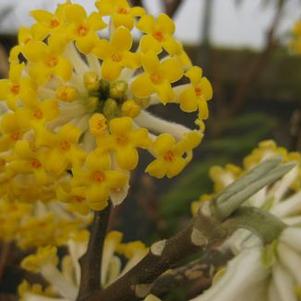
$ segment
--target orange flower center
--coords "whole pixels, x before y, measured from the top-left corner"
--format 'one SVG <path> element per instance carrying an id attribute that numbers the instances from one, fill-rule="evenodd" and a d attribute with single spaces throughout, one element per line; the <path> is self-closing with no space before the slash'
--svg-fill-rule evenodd
<path id="1" fill-rule="evenodd" d="M 121 62 L 122 58 L 122 55 L 119 53 L 113 53 L 111 57 L 114 62 Z"/>
<path id="2" fill-rule="evenodd" d="M 50 26 L 51 28 L 55 28 L 59 26 L 60 24 L 60 22 L 56 19 L 52 19 L 50 22 Z"/>
<path id="3" fill-rule="evenodd" d="M 101 183 L 105 181 L 105 174 L 103 172 L 99 171 L 96 171 L 92 173 L 91 178 L 92 180 L 96 182 Z"/>
<path id="4" fill-rule="evenodd" d="M 175 156 L 173 152 L 171 151 L 167 151 L 164 156 L 164 160 L 168 162 L 172 162 L 174 160 Z"/>
<path id="5" fill-rule="evenodd" d="M 10 89 L 11 92 L 16 95 L 19 94 L 20 90 L 20 85 L 18 84 L 13 84 Z"/>
<path id="6" fill-rule="evenodd" d="M 6 160 L 5 160 L 1 158 L 0 159 L 0 167 L 4 167 L 6 163 Z"/>
<path id="7" fill-rule="evenodd" d="M 56 66 L 58 63 L 58 58 L 54 56 L 50 56 L 47 60 L 46 64 L 51 68 Z"/>
<path id="8" fill-rule="evenodd" d="M 105 131 L 107 127 L 106 122 L 105 122 L 102 120 L 97 120 L 94 125 L 96 130 L 99 132 L 103 132 Z"/>
<path id="9" fill-rule="evenodd" d="M 38 119 L 42 119 L 43 117 L 43 113 L 40 109 L 36 109 L 33 113 L 33 116 Z"/>
<path id="10" fill-rule="evenodd" d="M 153 37 L 160 42 L 163 42 L 165 38 L 164 35 L 165 34 L 160 31 L 157 31 L 153 33 Z"/>
<path id="11" fill-rule="evenodd" d="M 83 25 L 80 25 L 77 30 L 78 35 L 81 36 L 86 36 L 88 32 L 88 30 L 87 26 Z"/>
<path id="12" fill-rule="evenodd" d="M 73 197 L 73 200 L 78 203 L 82 203 L 85 199 L 85 198 L 81 196 L 77 196 L 77 195 Z"/>
<path id="13" fill-rule="evenodd" d="M 159 84 L 162 80 L 162 76 L 160 74 L 156 73 L 152 73 L 150 76 L 151 81 L 155 84 Z"/>
<path id="14" fill-rule="evenodd" d="M 121 14 L 125 14 L 124 15 L 129 13 L 130 12 L 129 8 L 124 7 L 121 7 L 117 8 L 117 13 Z"/>
<path id="15" fill-rule="evenodd" d="M 126 145 L 128 142 L 128 137 L 124 135 L 121 135 L 117 137 L 116 140 L 119 145 Z"/>
<path id="16" fill-rule="evenodd" d="M 15 141 L 20 139 L 21 137 L 21 133 L 18 131 L 14 131 L 16 132 L 12 132 L 10 135 L 11 139 L 15 140 Z"/>
<path id="17" fill-rule="evenodd" d="M 60 149 L 64 151 L 66 151 L 70 149 L 71 145 L 69 141 L 65 140 L 64 140 L 60 142 L 59 145 Z"/>
<path id="18" fill-rule="evenodd" d="M 196 87 L 195 90 L 195 92 L 197 96 L 201 96 L 202 94 L 202 89 L 200 87 Z"/>
<path id="19" fill-rule="evenodd" d="M 39 160 L 35 159 L 34 158 L 31 162 L 31 166 L 36 169 L 40 168 L 42 166 Z"/>

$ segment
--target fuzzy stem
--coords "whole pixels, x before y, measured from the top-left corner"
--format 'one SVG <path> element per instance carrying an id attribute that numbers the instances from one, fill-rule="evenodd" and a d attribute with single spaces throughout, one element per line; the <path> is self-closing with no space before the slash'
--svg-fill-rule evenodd
<path id="1" fill-rule="evenodd" d="M 281 233 L 287 226 L 280 220 L 268 212 L 252 207 L 243 207 L 236 210 L 234 214 L 223 224 L 227 228 L 229 232 L 233 232 L 237 229 L 244 228 L 249 230 L 253 233 L 257 235 L 262 240 L 264 244 L 268 244 L 278 238 Z"/>
<path id="2" fill-rule="evenodd" d="M 279 159 L 270 159 L 272 160 L 267 160 L 260 164 L 256 167 L 251 170 L 244 176 L 237 181 L 227 187 L 212 203 L 211 207 L 211 211 L 219 220 L 223 221 L 229 216 L 243 203 L 250 197 L 267 185 L 271 184 L 280 178 L 284 175 L 296 165 L 290 163 L 286 164 L 281 164 Z"/>

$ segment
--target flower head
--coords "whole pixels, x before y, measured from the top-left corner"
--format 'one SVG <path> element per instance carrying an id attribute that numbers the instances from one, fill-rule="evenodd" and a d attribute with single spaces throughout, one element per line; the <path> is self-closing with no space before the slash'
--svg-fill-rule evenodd
<path id="1" fill-rule="evenodd" d="M 103 210 L 110 200 L 116 205 L 125 198 L 129 185 L 129 172 L 135 169 L 139 161 L 139 150 L 144 149 L 156 157 L 145 170 L 155 177 L 173 177 L 180 173 L 192 158 L 192 151 L 201 141 L 204 129 L 203 121 L 208 115 L 207 101 L 213 96 L 209 81 L 203 77 L 199 67 L 193 67 L 181 43 L 174 38 L 175 26 L 171 19 L 163 14 L 155 18 L 147 15 L 141 7 L 131 7 L 126 0 L 100 0 L 95 2 L 98 10 L 88 14 L 82 6 L 69 1 L 59 5 L 54 12 L 36 10 L 32 12 L 35 23 L 30 27 L 20 29 L 19 43 L 10 54 L 11 69 L 9 79 L 0 81 L 0 97 L 4 102 L 7 111 L 1 116 L 0 125 L 1 130 L 0 147 L 1 156 L 5 157 L 4 167 L 1 171 L 3 197 L 14 201 L 41 202 L 62 201 L 75 211 L 86 213 L 90 210 Z M 167 122 L 147 112 L 147 108 L 153 105 L 165 105 L 171 103 L 178 106 L 185 112 L 199 111 L 194 130 L 175 123 Z M 138 44 L 134 43 L 133 29 L 140 30 L 143 34 Z M 182 78 L 192 82 L 176 88 L 176 82 Z"/>

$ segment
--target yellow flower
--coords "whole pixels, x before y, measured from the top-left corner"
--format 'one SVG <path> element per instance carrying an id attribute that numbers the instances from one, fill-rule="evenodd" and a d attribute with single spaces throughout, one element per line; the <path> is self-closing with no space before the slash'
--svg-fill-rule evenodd
<path id="1" fill-rule="evenodd" d="M 85 197 L 90 208 L 97 211 L 103 210 L 108 204 L 109 197 L 111 192 L 115 190 L 120 190 L 127 182 L 127 176 L 124 172 L 112 169 L 112 165 L 109 154 L 104 154 L 101 150 L 100 152 L 96 150 L 90 153 L 87 157 L 84 165 L 82 168 L 73 170 L 73 187 L 84 187 L 86 190 Z"/>
<path id="2" fill-rule="evenodd" d="M 64 170 L 79 166 L 84 159 L 85 155 L 84 151 L 78 146 L 78 141 L 81 133 L 79 129 L 74 126 L 70 124 L 67 124 L 62 127 L 59 130 L 56 134 L 48 131 L 42 127 L 37 127 L 37 144 L 41 147 L 48 147 L 45 162 L 45 167 L 47 170 L 56 174 L 61 174 Z"/>
<path id="3" fill-rule="evenodd" d="M 183 70 L 181 64 L 174 58 L 170 58 L 166 59 L 161 62 L 157 56 L 153 52 L 149 52 L 141 55 L 142 64 L 145 72 L 137 77 L 132 84 L 131 87 L 133 93 L 136 97 L 141 98 L 149 97 L 154 92 L 158 94 L 162 102 L 165 103 L 173 100 L 174 94 L 171 84 L 175 82 L 181 78 L 183 74 Z"/>
<path id="4" fill-rule="evenodd" d="M 10 66 L 9 79 L 0 80 L 0 100 L 4 100 L 5 98 L 7 106 L 11 109 L 15 109 L 19 101 L 24 97 L 30 98 L 35 96 L 35 88 L 33 82 L 27 77 L 22 77 L 22 74 L 26 65 L 13 62 Z"/>
<path id="5" fill-rule="evenodd" d="M 124 26 L 128 28 L 128 29 L 132 29 L 134 25 L 134 19 L 135 17 L 139 17 L 145 14 L 145 12 L 143 8 L 139 7 L 130 7 L 130 6 L 127 0 L 98 0 L 100 1 L 96 1 L 96 5 L 99 10 L 100 14 L 106 16 L 111 16 L 113 24 L 116 28 L 120 26 Z"/>
<path id="6" fill-rule="evenodd" d="M 23 53 L 27 60 L 29 61 L 28 66 L 29 70 L 28 71 L 31 77 L 39 84 L 43 84 L 53 76 L 55 75 L 64 80 L 69 80 L 71 76 L 72 71 L 72 67 L 70 63 L 61 53 L 62 50 L 60 45 L 55 40 L 50 40 L 48 45 L 42 42 L 36 41 L 32 41 L 27 43 L 24 47 Z"/>
<path id="7" fill-rule="evenodd" d="M 34 97 L 31 98 L 25 97 L 22 100 L 23 104 L 24 102 L 24 107 L 18 110 L 20 114 L 24 114 L 26 116 L 30 122 L 31 126 L 34 127 L 37 125 L 41 124 L 45 124 L 53 120 L 59 115 L 59 111 L 58 104 L 56 100 L 50 100 L 52 99 L 41 101 Z"/>
<path id="8" fill-rule="evenodd" d="M 131 170 L 137 167 L 138 161 L 138 153 L 136 147 L 145 148 L 150 145 L 150 140 L 148 136 L 148 131 L 145 129 L 134 129 L 133 123 L 131 118 L 127 117 L 113 119 L 110 123 L 110 129 L 112 141 L 112 148 L 116 154 L 116 158 L 118 166 L 123 169 L 127 170 Z"/>
<path id="9" fill-rule="evenodd" d="M 8 169 L 14 172 L 15 175 L 22 174 L 28 174 L 32 173 L 35 175 L 37 182 L 41 184 L 41 185 L 46 183 L 49 177 L 47 173 L 43 167 L 43 163 L 45 160 L 45 154 L 41 151 L 38 152 L 33 150 L 29 144 L 29 142 L 25 140 L 20 140 L 16 142 L 14 149 L 14 153 L 12 158 L 8 166 Z"/>
<path id="10" fill-rule="evenodd" d="M 129 117 L 134 118 L 139 115 L 140 111 L 141 111 L 141 107 L 133 100 L 128 100 L 124 102 L 121 109 L 124 116 L 128 116 Z"/>
<path id="11" fill-rule="evenodd" d="M 219 166 L 212 166 L 210 169 L 209 173 L 210 177 L 214 183 L 214 188 L 215 192 L 219 192 L 221 191 L 227 186 L 236 180 L 241 175 L 242 171 L 238 166 L 232 164 L 228 164 L 223 168 Z"/>
<path id="12" fill-rule="evenodd" d="M 41 270 L 41 267 L 45 265 L 50 264 L 56 265 L 58 261 L 57 255 L 57 250 L 55 247 L 51 246 L 46 246 L 48 247 L 43 247 L 39 248 L 36 254 L 27 256 L 21 263 L 21 267 L 29 271 L 37 273 Z"/>
<path id="13" fill-rule="evenodd" d="M 10 54 L 10 79 L 0 81 L 0 98 L 4 101 L 3 112 L 0 118 L 0 193 L 5 199 L 29 202 L 53 203 L 57 198 L 73 211 L 88 215 L 89 209 L 100 210 L 106 207 L 109 199 L 115 206 L 125 199 L 129 186 L 129 172 L 138 166 L 140 148 L 156 156 L 156 160 L 148 166 L 147 171 L 158 177 L 177 175 L 192 158 L 192 150 L 200 143 L 205 127 L 203 120 L 208 116 L 207 100 L 212 96 L 211 86 L 197 67 L 193 67 L 181 43 L 174 38 L 175 26 L 171 19 L 163 14 L 156 18 L 146 15 L 142 7 L 131 7 L 127 0 L 99 0 L 96 4 L 99 10 L 88 14 L 82 6 L 69 1 L 59 5 L 54 12 L 36 10 L 32 12 L 35 22 L 31 27 L 22 27 L 17 38 L 19 43 Z M 161 104 L 173 103 L 185 112 L 200 111 L 194 130 L 174 122 L 163 120 L 149 113 L 149 107 Z M 134 33 L 137 29 L 145 33 L 137 43 L 133 43 Z M 192 83 L 181 87 L 176 85 L 186 75 Z M 165 142 L 166 154 L 159 152 Z"/>
<path id="14" fill-rule="evenodd" d="M 148 251 L 148 249 L 145 245 L 145 244 L 140 241 L 132 241 L 134 242 L 120 244 L 117 249 L 119 253 L 120 253 L 126 257 L 126 258 L 130 259 L 137 256 L 141 257 L 145 256 Z"/>
<path id="15" fill-rule="evenodd" d="M 0 150 L 3 151 L 7 150 L 12 147 L 13 147 L 16 142 L 21 139 L 22 139 L 24 133 L 28 130 L 29 126 L 30 120 L 28 120 L 26 116 L 20 112 L 16 112 L 14 113 L 8 113 L 3 116 L 1 120 L 1 124 L 0 124 L 2 135 L 0 138 Z"/>
<path id="16" fill-rule="evenodd" d="M 64 28 L 65 22 L 64 14 L 64 10 L 68 4 L 62 4 L 64 5 L 59 5 L 56 10 L 55 13 L 51 13 L 47 11 L 43 10 L 34 10 L 31 12 L 31 16 L 35 19 L 36 23 L 33 26 L 31 30 L 32 33 L 36 33 L 34 34 L 39 37 L 39 41 L 44 39 L 50 34 L 52 34 Z"/>
<path id="17" fill-rule="evenodd" d="M 99 38 L 98 39 L 97 31 L 102 29 L 106 27 L 106 25 L 103 21 L 100 14 L 95 12 L 87 16 L 87 14 L 83 7 L 77 4 L 69 4 L 67 8 L 65 13 L 66 21 L 73 25 L 69 28 L 71 28 L 71 33 L 70 38 L 75 40 L 76 45 L 81 52 L 88 54 L 95 46 Z"/>
<path id="18" fill-rule="evenodd" d="M 200 143 L 201 137 L 197 132 L 188 134 L 183 141 L 177 142 L 174 137 L 169 134 L 162 134 L 157 138 L 152 147 L 152 152 L 156 158 L 153 162 L 149 164 L 146 170 L 149 174 L 158 178 L 163 178 L 165 175 L 169 178 L 173 177 L 179 174 L 189 162 L 191 158 L 188 156 L 184 157 L 185 152 L 186 154 L 194 148 Z"/>
<path id="19" fill-rule="evenodd" d="M 190 69 L 185 75 L 190 79 L 191 83 L 188 88 L 185 89 L 179 96 L 179 100 L 181 109 L 186 112 L 191 112 L 195 111 L 199 109 L 201 119 L 208 119 L 208 112 L 207 101 L 211 99 L 213 94 L 211 85 L 207 78 L 202 76 L 202 69 L 195 66 Z"/>
<path id="20" fill-rule="evenodd" d="M 116 29 L 112 35 L 110 42 L 103 40 L 99 40 L 93 52 L 101 59 L 103 60 L 102 69 L 102 75 L 104 79 L 111 81 L 117 79 L 120 74 L 121 70 L 125 67 L 133 69 L 137 68 L 139 65 L 139 60 L 137 54 L 130 52 L 132 45 L 133 40 L 132 36 L 130 32 L 127 28 L 121 27 Z"/>
<path id="21" fill-rule="evenodd" d="M 147 35 L 142 38 L 141 42 L 141 46 L 145 51 L 150 50 L 154 50 L 161 51 L 161 46 L 168 52 L 174 49 L 174 40 L 173 35 L 175 31 L 175 25 L 173 21 L 165 14 L 160 14 L 156 20 L 153 16 L 147 15 L 142 16 L 137 25 L 138 29 L 147 34 Z"/>

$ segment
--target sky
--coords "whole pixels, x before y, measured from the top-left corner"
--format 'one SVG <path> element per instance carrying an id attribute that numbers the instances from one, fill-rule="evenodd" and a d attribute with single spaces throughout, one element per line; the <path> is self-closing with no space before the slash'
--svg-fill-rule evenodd
<path id="1" fill-rule="evenodd" d="M 243 0 L 241 6 L 236 6 L 233 0 L 210 0 L 214 1 L 212 18 L 211 39 L 213 44 L 226 47 L 236 47 L 255 48 L 260 49 L 264 43 L 265 33 L 275 12 L 275 8 L 272 4 L 264 8 L 261 0 Z M 20 25 L 27 25 L 31 23 L 31 19 L 28 12 L 32 9 L 41 8 L 54 10 L 57 3 L 64 2 L 61 0 L 0 0 L 0 32 L 9 33 L 15 33 Z M 204 0 L 184 0 L 183 6 L 175 18 L 177 29 L 176 33 L 177 37 L 185 43 L 194 44 L 200 42 L 202 25 Z M 279 34 L 283 35 L 289 31 L 293 24 L 301 15 L 301 6 L 299 0 L 288 0 L 285 8 L 284 17 L 280 27 Z M 145 0 L 145 2 L 151 12 L 157 15 L 160 11 L 160 0 Z M 94 9 L 94 0 L 73 0 L 84 5 L 90 11 Z M 7 13 L 7 9 L 11 6 L 15 7 L 11 13 Z"/>

